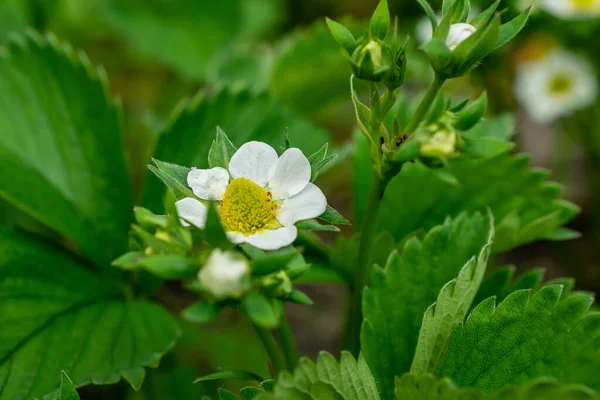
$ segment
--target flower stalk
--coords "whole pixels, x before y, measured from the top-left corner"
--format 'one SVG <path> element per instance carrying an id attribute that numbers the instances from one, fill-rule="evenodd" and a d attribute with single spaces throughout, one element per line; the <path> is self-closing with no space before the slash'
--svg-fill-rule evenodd
<path id="1" fill-rule="evenodd" d="M 291 329 L 289 323 L 285 310 L 281 317 L 280 323 L 277 329 L 279 336 L 281 344 L 287 367 L 289 371 L 293 371 L 297 365 L 299 357 L 298 355 L 296 343 Z"/>
<path id="2" fill-rule="evenodd" d="M 270 363 L 270 368 L 272 372 L 272 376 L 276 379 L 280 372 L 287 370 L 287 366 L 286 361 L 277 343 L 270 330 L 266 328 L 253 324 L 253 326 L 263 346 L 267 353 Z"/>
<path id="3" fill-rule="evenodd" d="M 441 77 L 436 72 L 434 79 L 428 89 L 426 93 L 405 129 L 405 134 L 411 135 L 416 130 L 420 123 L 423 119 L 444 83 L 445 79 Z"/>

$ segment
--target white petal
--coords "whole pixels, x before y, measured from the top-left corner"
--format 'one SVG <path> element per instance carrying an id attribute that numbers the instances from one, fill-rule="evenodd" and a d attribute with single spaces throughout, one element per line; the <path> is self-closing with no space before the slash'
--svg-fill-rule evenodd
<path id="1" fill-rule="evenodd" d="M 247 237 L 243 234 L 239 232 L 237 232 L 227 231 L 226 234 L 228 238 L 232 243 L 237 244 L 243 243 L 245 242 Z"/>
<path id="2" fill-rule="evenodd" d="M 449 31 L 446 41 L 447 46 L 450 50 L 454 50 L 457 46 L 476 32 L 476 28 L 471 25 L 467 23 L 457 23 L 451 25 Z"/>
<path id="3" fill-rule="evenodd" d="M 198 169 L 194 168 L 188 173 L 187 180 L 188 185 L 192 190 L 195 195 L 202 199 L 209 200 L 221 200 L 225 192 L 229 182 L 229 174 L 226 169 L 220 167 L 216 167 L 211 169 Z"/>
<path id="4" fill-rule="evenodd" d="M 296 195 L 288 199 L 284 200 L 278 211 L 277 218 L 282 225 L 292 225 L 298 221 L 319 217 L 325 211 L 327 204 L 326 198 L 320 189 L 316 185 L 309 183 L 306 188 Z"/>
<path id="5" fill-rule="evenodd" d="M 189 226 L 190 223 L 199 228 L 204 228 L 206 221 L 207 214 L 207 210 L 206 206 L 196 199 L 192 198 L 183 198 L 185 199 L 178 200 L 175 204 L 178 213 L 182 223 L 185 226 Z"/>
<path id="6" fill-rule="evenodd" d="M 297 148 L 290 148 L 284 152 L 275 164 L 272 177 L 269 183 L 269 187 L 275 200 L 289 198 L 295 195 L 304 189 L 310 181 L 311 173 L 311 168 L 310 163 L 304 154 Z"/>
<path id="7" fill-rule="evenodd" d="M 297 228 L 293 225 L 291 225 L 273 230 L 263 230 L 246 237 L 244 241 L 262 250 L 276 250 L 289 245 L 293 243 L 297 236 Z"/>
<path id="8" fill-rule="evenodd" d="M 252 141 L 244 144 L 235 152 L 230 161 L 229 167 L 229 171 L 233 179 L 243 177 L 249 179 L 262 187 L 266 186 L 269 180 L 271 170 L 277 161 L 278 157 L 277 152 L 270 146 L 261 142 Z"/>

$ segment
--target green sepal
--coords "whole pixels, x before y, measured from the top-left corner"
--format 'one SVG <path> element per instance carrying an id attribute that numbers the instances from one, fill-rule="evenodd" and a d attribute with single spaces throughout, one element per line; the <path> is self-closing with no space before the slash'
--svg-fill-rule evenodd
<path id="1" fill-rule="evenodd" d="M 311 182 L 314 182 L 317 178 L 322 172 L 326 171 L 331 164 L 337 157 L 335 154 L 327 156 L 328 143 L 326 143 L 316 152 L 309 157 L 308 158 L 309 162 L 311 166 Z"/>
<path id="2" fill-rule="evenodd" d="M 350 221 L 345 218 L 337 211 L 329 205 L 327 205 L 325 212 L 318 217 L 317 218 L 328 223 L 336 225 L 351 225 Z"/>
<path id="3" fill-rule="evenodd" d="M 204 229 L 204 237 L 206 241 L 214 247 L 216 247 L 225 250 L 235 247 L 229 240 L 221 223 L 215 202 L 210 202 L 208 206 L 208 210 L 205 228 Z"/>
<path id="4" fill-rule="evenodd" d="M 430 22 L 432 27 L 432 32 L 436 29 L 438 24 L 436 15 L 431 6 L 428 2 L 427 0 L 417 0 L 419 4 L 423 9 L 425 11 L 426 15 Z"/>
<path id="5" fill-rule="evenodd" d="M 469 24 L 476 28 L 476 30 L 480 30 L 484 28 L 492 17 L 494 13 L 500 4 L 501 0 L 496 0 L 494 3 L 476 17 Z"/>
<path id="6" fill-rule="evenodd" d="M 414 160 L 419 156 L 420 150 L 420 144 L 417 140 L 413 139 L 409 139 L 401 144 L 396 152 L 389 153 L 391 158 L 392 162 L 397 163 L 403 163 L 408 162 Z"/>
<path id="7" fill-rule="evenodd" d="M 312 299 L 307 295 L 303 292 L 299 290 L 295 290 L 289 295 L 288 300 L 291 302 L 304 305 L 312 305 L 313 303 Z"/>
<path id="8" fill-rule="evenodd" d="M 390 21 L 390 15 L 387 0 L 380 0 L 380 1 L 372 16 L 370 23 L 369 30 L 370 37 L 379 39 L 383 41 L 388 33 Z"/>
<path id="9" fill-rule="evenodd" d="M 341 230 L 337 226 L 333 225 L 323 225 L 319 223 L 316 219 L 306 220 L 298 221 L 295 225 L 299 230 L 308 231 L 327 231 L 338 232 Z"/>
<path id="10" fill-rule="evenodd" d="M 326 17 L 326 22 L 329 29 L 333 37 L 336 41 L 344 50 L 349 57 L 353 52 L 356 46 L 356 40 L 351 32 L 343 25 L 331 19 Z"/>
<path id="11" fill-rule="evenodd" d="M 218 395 L 220 400 L 240 400 L 238 396 L 232 392 L 228 390 L 221 388 L 219 388 L 218 391 Z"/>
<path id="12" fill-rule="evenodd" d="M 435 98 L 424 118 L 425 123 L 434 123 L 444 114 L 448 107 L 449 103 L 449 98 L 444 92 L 439 92 Z"/>
<path id="13" fill-rule="evenodd" d="M 136 251 L 132 251 L 124 254 L 113 261 L 111 265 L 127 270 L 132 270 L 140 268 L 140 262 L 145 256 L 143 252 Z"/>
<path id="14" fill-rule="evenodd" d="M 192 191 L 187 184 L 187 176 L 191 169 L 191 168 L 186 167 L 161 161 L 156 159 L 152 159 L 155 165 L 148 165 L 148 167 L 174 194 L 177 200 L 188 197 L 195 197 Z"/>
<path id="15" fill-rule="evenodd" d="M 196 276 L 199 269 L 199 264 L 190 258 L 174 254 L 165 254 L 161 255 L 156 255 L 143 258 L 139 263 L 144 269 L 161 278 L 166 279 L 172 279 L 176 280 L 183 279 L 190 279 Z"/>
<path id="16" fill-rule="evenodd" d="M 141 226 L 146 229 L 151 229 L 162 228 L 164 229 L 168 227 L 168 216 L 164 215 L 157 215 L 152 212 L 144 207 L 136 206 L 134 209 L 134 216 L 137 223 Z"/>
<path id="17" fill-rule="evenodd" d="M 221 369 L 214 373 L 197 378 L 193 383 L 203 382 L 216 380 L 227 379 L 246 381 L 256 381 L 261 382 L 265 380 L 262 377 L 255 373 L 249 371 L 234 369 L 226 368 L 228 369 Z"/>
<path id="18" fill-rule="evenodd" d="M 484 29 L 477 31 L 472 35 L 466 39 L 455 48 L 453 52 L 453 63 L 452 74 L 448 77 L 457 77 L 466 73 L 471 67 L 482 59 L 494 49 L 498 40 L 500 24 L 500 16 L 496 15 Z"/>
<path id="19" fill-rule="evenodd" d="M 73 383 L 64 370 L 61 374 L 61 384 L 59 400 L 79 400 L 80 398 Z"/>
<path id="20" fill-rule="evenodd" d="M 440 72 L 445 70 L 452 62 L 452 53 L 446 44 L 444 40 L 437 38 L 433 38 L 422 48 L 427 52 L 429 60 L 431 61 L 432 66 L 436 71 Z"/>
<path id="21" fill-rule="evenodd" d="M 456 122 L 453 123 L 453 126 L 457 129 L 461 131 L 465 131 L 469 129 L 478 123 L 484 115 L 487 109 L 487 94 L 483 93 L 479 98 L 470 105 L 466 107 L 459 112 L 456 113 Z"/>
<path id="22" fill-rule="evenodd" d="M 226 134 L 221 128 L 217 126 L 216 131 L 216 136 L 211 145 L 208 155 L 208 163 L 211 168 L 219 167 L 228 169 L 231 158 L 237 149 L 229 139 Z"/>
<path id="23" fill-rule="evenodd" d="M 294 246 L 290 246 L 282 249 L 263 253 L 263 255 L 258 255 L 251 260 L 251 268 L 254 276 L 260 276 L 268 274 L 278 270 L 284 269 L 287 264 L 300 254 Z"/>
<path id="24" fill-rule="evenodd" d="M 192 323 L 201 324 L 208 322 L 215 318 L 223 308 L 218 303 L 213 303 L 202 301 L 197 302 L 193 303 L 187 307 L 181 312 L 182 318 Z"/>
<path id="25" fill-rule="evenodd" d="M 506 23 L 501 25 L 499 31 L 499 36 L 495 48 L 499 48 L 514 38 L 523 28 L 528 20 L 530 14 L 533 6 L 530 6 L 518 16 L 512 20 Z"/>
<path id="26" fill-rule="evenodd" d="M 258 292 L 252 292 L 243 298 L 241 303 L 242 309 L 253 323 L 259 326 L 267 328 L 273 328 L 277 326 L 278 320 L 274 308 L 267 298 Z"/>

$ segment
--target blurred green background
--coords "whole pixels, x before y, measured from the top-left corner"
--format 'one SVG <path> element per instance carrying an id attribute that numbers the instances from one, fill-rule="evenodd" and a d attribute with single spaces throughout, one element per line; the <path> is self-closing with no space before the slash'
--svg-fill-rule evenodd
<path id="1" fill-rule="evenodd" d="M 219 98 L 215 95 L 226 90 L 232 97 L 255 96 L 289 120 L 300 118 L 314 124 L 315 144 L 328 137 L 343 161 L 318 181 L 332 205 L 346 216 L 352 216 L 351 159 L 354 117 L 349 97 L 349 68 L 326 29 L 324 16 L 343 20 L 350 26 L 360 30 L 376 5 L 376 0 L 63 0 L 0 0 L 0 41 L 9 40 L 11 32 L 29 29 L 51 33 L 86 53 L 93 64 L 105 68 L 113 95 L 121 99 L 123 106 L 123 122 L 126 127 L 126 148 L 135 200 L 139 200 L 147 170 L 145 166 L 159 134 L 182 99 L 197 96 Z M 566 186 L 566 197 L 583 207 L 581 214 L 568 226 L 582 233 L 582 238 L 567 242 L 537 242 L 501 256 L 494 264 L 514 263 L 524 268 L 545 266 L 547 278 L 568 275 L 576 276 L 579 288 L 597 291 L 600 287 L 598 270 L 600 235 L 600 128 L 597 123 L 598 103 L 571 116 L 545 124 L 536 123 L 513 97 L 513 78 L 521 63 L 555 45 L 583 54 L 599 72 L 600 55 L 594 42 L 600 32 L 597 19 L 581 21 L 562 20 L 538 10 L 524 32 L 511 46 L 497 51 L 469 75 L 446 86 L 455 97 L 475 96 L 487 89 L 490 101 L 490 115 L 514 111 L 519 151 L 531 153 L 534 165 L 551 169 L 554 178 Z M 101 387 L 88 386 L 81 390 L 82 399 L 198 399 L 204 394 L 213 394 L 217 384 L 190 384 L 195 378 L 219 367 L 243 368 L 267 376 L 263 351 L 246 321 L 235 313 L 226 313 L 207 326 L 184 326 L 184 335 L 173 352 L 166 356 L 157 370 L 150 370 L 142 390 L 137 393 L 124 384 Z M 314 307 L 290 306 L 291 320 L 302 354 L 314 355 L 320 350 L 338 351 L 338 339 L 346 300 L 346 289 L 333 285 L 305 286 L 305 291 L 317 302 Z M 413 97 L 432 78 L 428 65 L 416 42 L 411 41 L 405 93 Z M 419 40 L 419 24 L 424 15 L 416 1 L 390 0 L 391 13 L 398 18 L 400 30 Z M 159 299 L 175 312 L 194 300 L 176 285 L 162 287 Z M 212 101 L 206 108 L 216 121 L 244 112 L 261 112 L 238 107 L 236 101 Z M 0 203 L 0 224 L 32 227 L 32 222 L 5 203 Z M 504 16 L 508 20 L 527 5 L 521 0 L 503 2 Z M 481 10 L 490 2 L 482 0 L 474 4 Z M 328 234 L 323 239 L 331 242 L 335 236 Z M 437 11 L 441 1 L 431 3 Z"/>

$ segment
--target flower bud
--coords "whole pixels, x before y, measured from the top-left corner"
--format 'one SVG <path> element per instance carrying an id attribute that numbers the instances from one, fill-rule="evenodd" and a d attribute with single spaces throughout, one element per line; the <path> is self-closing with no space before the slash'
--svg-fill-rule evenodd
<path id="1" fill-rule="evenodd" d="M 448 47 L 452 52 L 457 46 L 476 32 L 476 28 L 471 25 L 467 23 L 457 23 L 451 25 L 449 31 L 448 35 L 446 39 L 446 43 Z"/>
<path id="2" fill-rule="evenodd" d="M 392 66 L 392 58 L 390 49 L 384 44 L 377 40 L 371 39 L 365 45 L 357 47 L 352 55 L 352 68 L 357 77 L 361 79 L 373 81 L 381 81 Z"/>
<path id="3" fill-rule="evenodd" d="M 262 284 L 265 291 L 272 296 L 279 297 L 284 296 L 288 296 L 293 291 L 293 287 L 291 281 L 289 277 L 285 271 L 279 271 L 266 277 L 262 280 Z"/>
<path id="4" fill-rule="evenodd" d="M 198 274 L 198 278 L 204 290 L 211 294 L 217 299 L 238 298 L 245 292 L 249 285 L 249 274 L 250 270 L 248 261 L 242 257 L 236 257 L 230 252 L 225 252 L 215 249 L 211 254 L 206 263 Z"/>
<path id="5" fill-rule="evenodd" d="M 431 158 L 447 158 L 451 156 L 455 153 L 457 144 L 457 136 L 454 131 L 447 129 L 442 129 L 433 134 L 429 139 L 421 144 L 420 153 L 422 157 Z"/>

